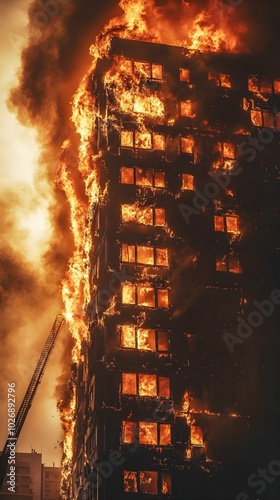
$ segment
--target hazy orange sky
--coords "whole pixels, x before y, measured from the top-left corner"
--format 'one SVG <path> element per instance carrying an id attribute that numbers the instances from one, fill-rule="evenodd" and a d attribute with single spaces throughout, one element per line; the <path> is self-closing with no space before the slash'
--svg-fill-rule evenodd
<path id="1" fill-rule="evenodd" d="M 12 3 L 1 0 L 0 5 L 0 122 L 0 161 L 1 243 L 1 256 L 3 263 L 0 269 L 1 289 L 1 339 L 0 362 L 1 385 L 0 408 L 0 450 L 3 446 L 7 435 L 7 382 L 15 382 L 17 402 L 21 402 L 44 343 L 57 313 L 61 308 L 59 290 L 53 290 L 51 294 L 43 294 L 51 278 L 46 275 L 41 256 L 46 251 L 52 233 L 48 210 L 52 194 L 46 182 L 39 183 L 34 179 L 40 150 L 35 131 L 20 125 L 15 116 L 9 112 L 6 102 L 10 89 L 16 82 L 16 73 L 20 60 L 20 52 L 26 41 L 26 29 L 28 0 L 17 1 Z M 60 360 L 63 353 L 62 340 L 60 339 L 39 389 L 18 443 L 17 451 L 30 451 L 31 447 L 42 453 L 44 462 L 51 465 L 54 459 L 58 466 L 62 454 L 57 442 L 62 440 L 62 433 L 56 406 L 55 389 L 57 377 L 60 373 Z"/>

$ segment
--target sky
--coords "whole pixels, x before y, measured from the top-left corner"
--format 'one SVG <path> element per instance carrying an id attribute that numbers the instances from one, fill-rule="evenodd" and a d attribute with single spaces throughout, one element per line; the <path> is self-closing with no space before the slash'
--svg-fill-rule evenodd
<path id="1" fill-rule="evenodd" d="M 72 0 L 61 2 L 56 13 L 42 17 L 39 1 L 21 0 L 0 0 L 0 177 L 1 230 L 0 251 L 1 328 L 0 373 L 0 449 L 4 444 L 6 436 L 7 402 L 7 383 L 16 382 L 18 405 L 22 399 L 47 336 L 57 313 L 61 311 L 60 282 L 65 272 L 73 244 L 70 233 L 68 209 L 64 195 L 55 185 L 54 181 L 62 142 L 70 136 L 74 144 L 78 141 L 70 122 L 72 96 L 91 61 L 88 49 L 105 23 L 119 12 L 117 1 L 104 0 L 101 6 L 90 0 Z M 29 451 L 33 448 L 42 453 L 45 464 L 59 463 L 61 451 L 59 444 L 63 438 L 56 406 L 56 401 L 64 395 L 63 385 L 70 373 L 70 367 L 62 361 L 70 351 L 69 332 L 64 328 L 40 386 L 18 443 L 18 451 Z M 279 6 L 276 0 L 263 1 L 243 0 L 234 9 L 232 23 L 239 17 L 250 29 L 242 35 L 244 50 L 256 54 L 268 67 L 279 66 Z M 175 13 L 179 3 L 173 0 L 171 4 Z M 205 0 L 196 0 L 197 7 L 205 4 Z M 31 6 L 30 21 L 28 28 L 28 10 Z"/>

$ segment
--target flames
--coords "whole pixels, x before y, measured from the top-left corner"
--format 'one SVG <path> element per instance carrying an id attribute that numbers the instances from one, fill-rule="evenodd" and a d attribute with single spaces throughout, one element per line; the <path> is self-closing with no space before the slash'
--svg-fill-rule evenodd
<path id="1" fill-rule="evenodd" d="M 67 150 L 71 147 L 69 143 L 64 143 L 61 165 L 57 175 L 57 183 L 65 192 L 70 208 L 70 224 L 75 248 L 62 284 L 62 295 L 64 303 L 64 314 L 74 341 L 72 361 L 78 365 L 81 355 L 82 342 L 88 339 L 88 320 L 86 312 L 91 296 L 90 279 L 90 256 L 93 244 L 91 232 L 91 225 L 95 204 L 102 199 L 97 177 L 97 164 L 99 157 L 92 149 L 92 135 L 97 119 L 106 128 L 93 99 L 91 78 L 98 59 L 108 55 L 113 37 L 161 43 L 184 47 L 191 51 L 210 51 L 215 52 L 223 50 L 234 52 L 239 50 L 238 35 L 245 27 L 231 23 L 231 17 L 222 15 L 217 2 L 210 1 L 208 10 L 195 14 L 188 3 L 183 2 L 179 5 L 170 4 L 180 21 L 175 22 L 169 14 L 168 7 L 155 7 L 155 0 L 121 0 L 119 5 L 123 12 L 121 16 L 110 21 L 90 49 L 93 60 L 92 67 L 83 80 L 73 100 L 72 119 L 80 139 L 78 168 L 74 171 L 67 163 Z M 143 83 L 148 77 L 160 82 L 163 77 L 161 66 L 146 64 L 140 61 L 134 63 L 118 58 L 105 76 L 104 83 L 108 92 L 112 92 L 114 96 L 110 111 L 112 114 L 121 112 L 133 116 L 138 126 L 138 132 L 121 131 L 121 146 L 164 150 L 164 136 L 155 133 L 152 139 L 150 132 L 145 129 L 144 124 L 148 118 L 161 124 L 165 114 L 164 100 L 158 89 L 150 90 Z M 157 209 L 135 205 L 122 205 L 122 222 L 161 226 L 165 226 L 165 213 L 163 209 Z M 65 433 L 63 467 L 64 485 L 68 481 L 71 471 L 72 445 L 76 399 L 73 391 L 70 406 L 61 410 Z M 134 329 L 129 325 L 122 325 L 122 342 L 124 347 L 135 348 L 137 339 L 139 349 L 154 350 L 153 336 L 149 330 L 139 329 L 137 338 Z M 137 290 L 141 305 L 153 307 L 155 290 L 146 286 Z M 134 285 L 126 283 L 122 290 L 124 304 L 135 303 L 136 290 Z M 168 291 L 158 289 L 156 293 L 157 301 L 160 307 L 168 307 Z M 190 101 L 184 101 L 182 112 L 188 116 L 194 116 Z M 168 425 L 162 432 L 161 444 L 167 444 L 170 438 Z M 76 188 L 77 175 L 82 183 L 84 192 L 81 199 Z M 189 150 L 193 148 L 193 138 L 185 138 L 184 147 Z M 114 295 L 108 314 L 116 314 L 116 299 Z M 181 70 L 181 78 L 188 82 L 189 76 L 187 70 Z M 144 381 L 150 392 L 154 391 L 153 381 Z M 147 423 L 142 430 L 143 436 L 152 432 Z M 167 257 L 161 253 L 162 265 L 166 264 Z M 187 188 L 192 189 L 191 180 L 187 178 Z M 229 82 L 225 78 L 224 85 L 228 86 Z"/>

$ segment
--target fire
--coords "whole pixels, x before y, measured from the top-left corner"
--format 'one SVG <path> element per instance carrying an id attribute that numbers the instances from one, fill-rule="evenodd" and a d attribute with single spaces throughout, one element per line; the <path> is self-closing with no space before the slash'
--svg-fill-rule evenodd
<path id="1" fill-rule="evenodd" d="M 139 328 L 138 331 L 138 345 L 139 349 L 156 351 L 155 338 L 155 331 L 156 330 Z"/>
<path id="2" fill-rule="evenodd" d="M 157 396 L 157 379 L 156 375 L 140 374 L 139 375 L 139 395 L 142 396 L 150 396 L 152 397 Z"/>
<path id="3" fill-rule="evenodd" d="M 135 331 L 135 327 L 132 325 L 123 325 L 120 327 L 121 331 L 121 346 L 124 348 L 135 348 L 136 346 Z"/>
<path id="4" fill-rule="evenodd" d="M 139 443 L 141 444 L 152 445 L 156 445 L 158 444 L 157 439 L 157 424 L 155 423 L 143 422 L 139 422 Z"/>
<path id="5" fill-rule="evenodd" d="M 116 37 L 141 41 L 147 41 L 180 46 L 192 51 L 238 51 L 238 31 L 243 30 L 243 26 L 229 22 L 230 16 L 223 16 L 217 2 L 210 0 L 209 9 L 195 15 L 189 3 L 184 2 L 180 3 L 180 24 L 170 20 L 163 7 L 156 6 L 154 0 L 121 0 L 119 5 L 123 12 L 121 16 L 110 21 L 90 49 L 93 60 L 92 66 L 82 82 L 74 98 L 72 120 L 80 137 L 79 162 L 77 171 L 73 172 L 67 163 L 66 154 L 71 144 L 65 143 L 63 147 L 61 166 L 57 175 L 57 183 L 65 192 L 70 207 L 71 225 L 75 249 L 62 284 L 62 295 L 64 303 L 64 314 L 74 341 L 72 356 L 73 362 L 78 364 L 80 360 L 82 342 L 88 340 L 88 320 L 86 312 L 91 297 L 90 276 L 90 255 L 93 244 L 91 233 L 91 223 L 95 205 L 106 194 L 100 192 L 97 175 L 97 164 L 102 152 L 94 152 L 92 146 L 92 135 L 97 120 L 105 133 L 107 126 L 106 119 L 100 116 L 92 95 L 92 76 L 98 59 L 109 55 L 112 39 Z M 121 113 L 132 116 L 138 127 L 137 131 L 119 130 L 119 124 L 113 124 L 121 137 L 121 147 L 163 151 L 165 147 L 165 135 L 151 132 L 143 126 L 147 118 L 158 123 L 164 123 L 165 115 L 165 108 L 163 96 L 159 87 L 164 76 L 161 65 L 127 60 L 119 56 L 108 70 L 104 80 L 105 87 L 116 97 L 111 104 L 110 114 Z M 136 304 L 136 297 L 139 305 L 151 307 L 157 306 L 167 308 L 169 304 L 168 290 L 155 289 L 145 284 L 137 287 L 133 284 L 125 283 L 122 288 L 122 304 Z M 166 227 L 165 209 L 149 206 L 142 206 L 138 203 L 133 205 L 122 205 L 121 222 Z M 130 325 L 121 325 L 121 339 L 122 347 L 155 350 L 155 334 L 150 330 L 139 328 L 136 336 L 134 328 Z M 76 399 L 73 394 L 70 413 L 64 412 L 62 419 L 68 423 L 64 426 L 66 434 L 64 445 L 64 488 L 71 472 L 72 445 Z M 156 435 L 150 423 L 139 427 L 140 438 L 157 443 Z M 194 117 L 191 101 L 183 101 L 181 107 L 183 116 Z M 167 251 L 158 249 L 156 264 L 167 266 L 168 262 Z M 153 260 L 150 251 L 144 247 L 139 250 L 143 262 L 150 265 Z M 193 154 L 193 138 L 187 137 L 183 139 L 182 147 L 184 151 Z M 170 442 L 170 430 L 167 426 L 162 428 L 160 441 L 162 445 Z M 84 191 L 82 199 L 78 194 L 74 183 L 78 174 L 83 184 Z M 160 188 L 165 187 L 164 176 L 160 171 L 152 186 Z M 115 295 L 105 314 L 116 314 L 117 299 Z M 180 81 L 189 82 L 190 76 L 188 70 L 180 69 Z M 220 75 L 221 85 L 230 87 L 228 75 Z M 184 183 L 185 189 L 193 189 L 192 178 L 185 178 Z M 152 182 L 148 179 L 144 180 L 139 171 L 136 178 L 145 186 Z M 131 183 L 131 171 L 124 171 L 124 182 Z M 157 84 L 152 89 L 144 84 L 147 79 L 154 80 Z M 148 382 L 149 391 L 154 393 L 154 383 L 150 378 Z M 141 391 L 145 391 L 145 383 L 141 382 Z M 168 350 L 168 340 L 164 339 L 164 344 Z M 230 150 L 228 160 L 233 162 Z"/>

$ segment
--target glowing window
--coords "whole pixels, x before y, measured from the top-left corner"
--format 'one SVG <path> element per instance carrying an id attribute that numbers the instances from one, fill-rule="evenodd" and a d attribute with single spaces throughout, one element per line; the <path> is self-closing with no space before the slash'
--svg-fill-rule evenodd
<path id="1" fill-rule="evenodd" d="M 251 110 L 251 120 L 253 125 L 261 127 L 262 125 L 262 115 L 261 111 Z"/>
<path id="2" fill-rule="evenodd" d="M 157 79 L 161 80 L 163 76 L 163 70 L 161 65 L 156 64 L 152 64 L 152 77 L 153 79 Z"/>
<path id="3" fill-rule="evenodd" d="M 165 136 L 161 134 L 154 133 L 153 136 L 153 149 L 156 150 L 165 150 Z"/>
<path id="4" fill-rule="evenodd" d="M 194 178 L 192 175 L 188 174 L 182 174 L 182 190 L 194 190 Z"/>
<path id="5" fill-rule="evenodd" d="M 157 334 L 158 346 L 158 350 L 161 351 L 169 351 L 169 340 L 167 332 L 162 331 L 158 331 Z"/>
<path id="6" fill-rule="evenodd" d="M 159 377 L 159 396 L 161 397 L 170 398 L 170 381 L 168 377 Z"/>
<path id="7" fill-rule="evenodd" d="M 121 170 L 121 183 L 126 184 L 134 184 L 134 169 L 132 168 L 126 167 L 122 167 Z"/>
<path id="8" fill-rule="evenodd" d="M 189 117 L 192 118 L 193 116 L 192 108 L 192 104 L 190 100 L 186 100 L 188 101 L 182 101 L 181 104 L 181 116 L 185 117 Z"/>
<path id="9" fill-rule="evenodd" d="M 158 303 L 158 307 L 163 308 L 168 308 L 169 304 L 168 290 L 162 289 L 158 289 L 157 292 Z"/>
<path id="10" fill-rule="evenodd" d="M 237 233 L 239 232 L 238 225 L 238 218 L 234 216 L 226 216 L 226 224 L 227 232 Z"/>
<path id="11" fill-rule="evenodd" d="M 156 351 L 156 345 L 155 330 L 153 329 L 147 329 L 139 328 L 137 331 L 137 337 L 138 349 Z"/>
<path id="12" fill-rule="evenodd" d="M 190 436 L 191 438 L 191 445 L 196 446 L 203 446 L 203 435 L 202 428 L 198 426 L 191 426 L 191 432 Z"/>
<path id="13" fill-rule="evenodd" d="M 224 232 L 225 231 L 224 218 L 223 216 L 215 216 L 214 219 L 215 231 L 220 231 Z"/>
<path id="14" fill-rule="evenodd" d="M 122 284 L 122 303 L 125 304 L 135 304 L 136 300 L 135 286 L 132 284 Z"/>
<path id="15" fill-rule="evenodd" d="M 156 423 L 146 422 L 139 422 L 139 442 L 140 444 L 149 445 L 156 445 L 158 444 L 157 433 L 157 425 Z"/>
<path id="16" fill-rule="evenodd" d="M 220 85 L 223 87 L 231 88 L 231 83 L 230 78 L 228 74 L 225 74 L 221 73 L 220 76 Z"/>
<path id="17" fill-rule="evenodd" d="M 128 421 L 123 421 L 123 442 L 126 443 L 133 443 L 137 434 L 137 423 Z"/>
<path id="18" fill-rule="evenodd" d="M 233 255 L 229 255 L 228 258 L 228 264 L 229 272 L 234 273 L 240 273 L 242 272 L 240 264 L 238 257 L 237 257 Z"/>
<path id="19" fill-rule="evenodd" d="M 189 136 L 187 137 L 181 137 L 181 149 L 182 153 L 184 153 L 193 154 L 194 150 L 194 141 L 193 137 Z"/>
<path id="20" fill-rule="evenodd" d="M 161 474 L 156 471 L 130 471 L 124 470 L 123 474 L 124 486 L 123 488 L 125 493 L 135 493 L 139 492 L 148 495 L 158 495 L 159 493 L 166 494 L 172 494 L 171 481 L 171 474 L 166 472 L 162 472 Z M 160 489 L 157 488 L 160 483 Z"/>
<path id="21" fill-rule="evenodd" d="M 249 75 L 248 80 L 248 90 L 252 92 L 258 92 L 259 89 L 258 84 L 258 77 L 253 75 Z"/>
<path id="22" fill-rule="evenodd" d="M 158 492 L 158 473 L 155 471 L 144 471 L 139 473 L 139 482 L 140 492 L 146 494 L 157 494 Z"/>
<path id="23" fill-rule="evenodd" d="M 239 228 L 239 218 L 236 216 L 215 216 L 214 219 L 215 231 L 219 231 L 232 233 L 236 233 L 236 234 L 240 233 Z"/>
<path id="24" fill-rule="evenodd" d="M 136 378 L 136 374 L 130 373 L 122 373 L 122 394 L 135 395 L 137 394 Z"/>
<path id="25" fill-rule="evenodd" d="M 121 134 L 121 146 L 124 147 L 128 147 L 133 148 L 133 131 L 122 131 Z"/>
<path id="26" fill-rule="evenodd" d="M 122 222 L 125 223 L 133 222 L 135 223 L 149 225 L 153 225 L 153 209 L 149 207 L 140 207 L 136 205 L 122 205 Z"/>
<path id="27" fill-rule="evenodd" d="M 136 348 L 136 346 L 135 327 L 130 325 L 123 325 L 120 327 L 121 331 L 121 346 L 124 348 Z"/>
<path id="28" fill-rule="evenodd" d="M 155 307 L 155 289 L 151 287 L 140 285 L 137 286 L 138 305 L 142 306 L 151 307 Z"/>
<path id="29" fill-rule="evenodd" d="M 157 379 L 156 375 L 140 374 L 139 375 L 139 396 L 148 396 L 153 397 L 157 396 Z"/>
<path id="30" fill-rule="evenodd" d="M 141 186 L 153 187 L 153 174 L 152 170 L 148 170 L 137 168 L 136 169 L 136 185 Z"/>
<path id="31" fill-rule="evenodd" d="M 137 488 L 137 472 L 129 471 L 124 470 L 124 492 L 131 493 L 137 493 L 138 489 Z"/>
<path id="32" fill-rule="evenodd" d="M 171 425 L 169 424 L 161 424 L 159 425 L 160 431 L 160 435 L 159 444 L 164 446 L 169 445 L 171 445 Z"/>
<path id="33" fill-rule="evenodd" d="M 161 478 L 161 492 L 164 494 L 170 494 L 172 493 L 171 480 L 171 474 L 169 473 L 162 473 Z"/>
<path id="34" fill-rule="evenodd" d="M 134 167 L 121 167 L 121 184 L 135 184 L 138 186 L 148 187 L 165 188 L 165 173 L 162 171 L 155 171 L 148 169 L 148 170 L 140 168 Z"/>
<path id="35" fill-rule="evenodd" d="M 216 165 L 216 167 L 221 168 L 223 168 L 227 170 L 232 170 L 234 167 L 236 159 L 236 148 L 235 144 L 228 142 L 224 142 L 226 143 L 218 143 L 217 145 L 219 153 L 220 151 L 221 156 Z"/>
<path id="36" fill-rule="evenodd" d="M 168 266 L 168 250 L 166 249 L 156 248 L 156 265 L 159 266 Z"/>
<path id="37" fill-rule="evenodd" d="M 130 262 L 134 263 L 135 261 L 135 246 L 133 245 L 122 244 L 122 261 L 125 262 Z"/>
<path id="38" fill-rule="evenodd" d="M 186 82 L 190 82 L 190 73 L 189 69 L 181 68 L 179 69 L 180 75 L 180 81 Z"/>
<path id="39" fill-rule="evenodd" d="M 216 262 L 216 271 L 226 272 L 235 273 L 242 273 L 242 268 L 241 270 L 240 262 L 238 257 L 234 255 L 226 255 L 221 257 L 217 257 Z"/>
<path id="40" fill-rule="evenodd" d="M 155 225 L 158 226 L 165 226 L 166 221 L 165 216 L 165 211 L 164 209 L 156 208 L 155 211 Z"/>
<path id="41" fill-rule="evenodd" d="M 270 78 L 257 76 L 258 75 L 249 75 L 248 80 L 248 90 L 255 93 L 259 92 L 269 94 L 275 93 L 278 94 L 280 93 L 280 80 L 271 80 Z"/>
<path id="42" fill-rule="evenodd" d="M 139 373 L 141 374 L 131 373 L 122 373 L 122 389 L 121 391 L 123 395 L 138 395 L 141 397 L 157 397 L 170 398 L 170 381 L 168 377 L 160 377 L 155 374 Z"/>
<path id="43" fill-rule="evenodd" d="M 253 125 L 260 127 L 265 127 L 273 129 L 279 129 L 280 127 L 280 113 L 274 114 L 272 112 L 261 110 L 251 110 L 251 120 Z"/>
<path id="44" fill-rule="evenodd" d="M 236 152 L 235 145 L 232 143 L 225 142 L 227 143 L 223 143 L 222 148 L 223 146 L 223 157 L 226 158 L 231 159 L 235 159 L 236 157 Z"/>
<path id="45" fill-rule="evenodd" d="M 154 178 L 154 186 L 157 188 L 164 188 L 165 186 L 165 173 L 161 171 L 155 171 Z"/>
<path id="46" fill-rule="evenodd" d="M 216 271 L 226 272 L 228 269 L 226 256 L 225 256 L 221 258 L 219 257 L 217 257 L 216 262 Z"/>
<path id="47" fill-rule="evenodd" d="M 139 246 L 137 246 L 137 261 L 139 264 L 154 265 L 154 251 L 153 247 Z"/>
<path id="48" fill-rule="evenodd" d="M 169 352 L 169 338 L 168 333 L 164 331 L 147 328 L 137 328 L 133 325 L 128 324 L 126 325 L 120 325 L 119 328 L 121 335 L 121 347 L 124 348 L 134 349 L 145 350 L 156 352 L 157 349 L 160 352 Z"/>
<path id="49" fill-rule="evenodd" d="M 142 133 L 140 132 L 136 132 L 135 135 L 135 147 L 141 149 L 151 149 L 152 147 L 152 138 L 151 133 L 146 132 Z"/>
<path id="50" fill-rule="evenodd" d="M 145 62 L 134 62 L 134 69 L 135 73 L 141 74 L 143 76 L 147 78 L 150 78 L 151 76 L 151 66 L 149 63 Z"/>
<path id="51" fill-rule="evenodd" d="M 211 81 L 215 82 L 215 85 L 228 88 L 231 88 L 231 84 L 230 77 L 228 74 L 215 72 L 209 72 L 208 75 L 208 80 Z"/>
<path id="52" fill-rule="evenodd" d="M 280 94 L 280 80 L 274 80 L 274 93 L 279 94 Z"/>

